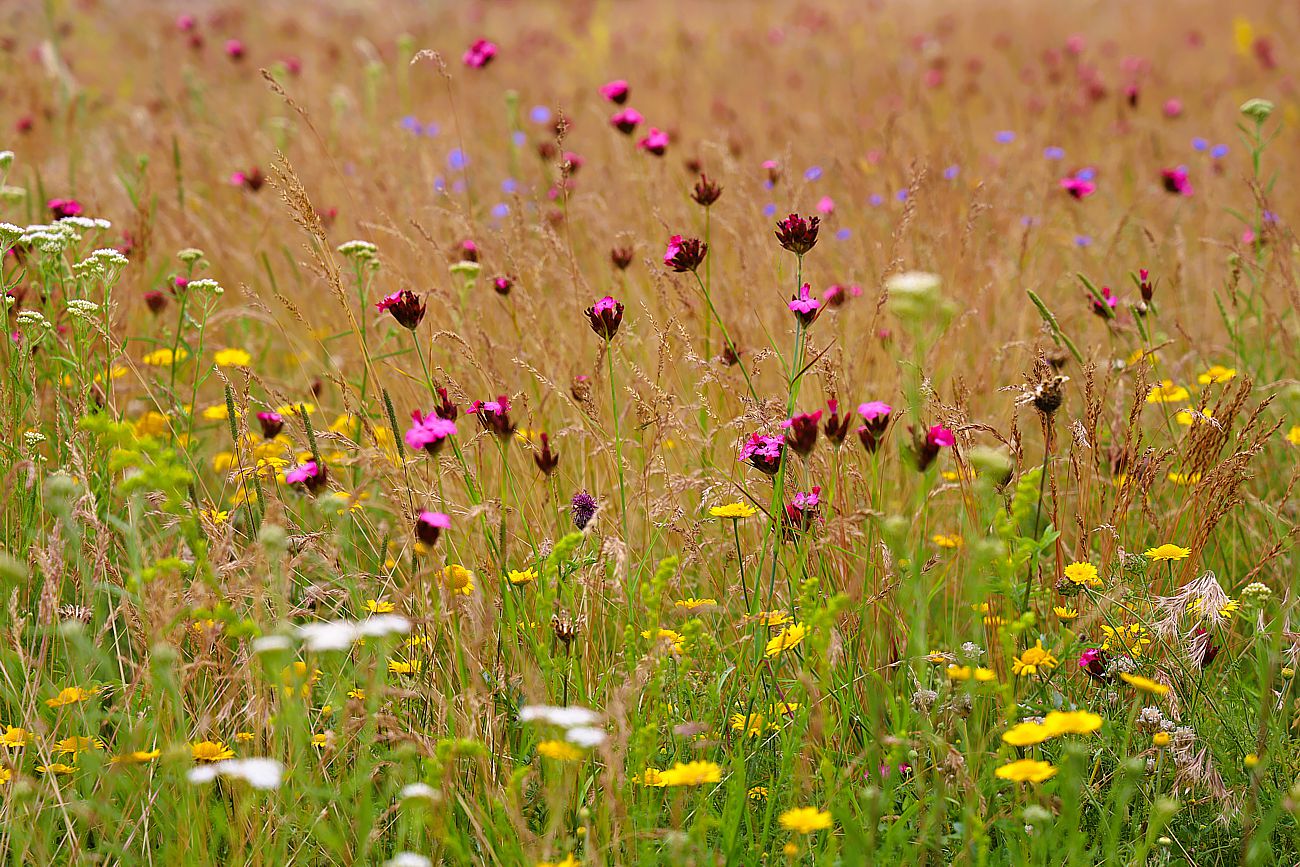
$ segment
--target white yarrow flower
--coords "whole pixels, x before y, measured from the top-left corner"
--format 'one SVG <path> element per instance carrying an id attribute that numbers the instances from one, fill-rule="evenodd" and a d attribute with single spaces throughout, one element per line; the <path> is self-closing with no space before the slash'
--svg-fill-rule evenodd
<path id="1" fill-rule="evenodd" d="M 196 767 L 187 772 L 187 779 L 194 784 L 203 784 L 211 782 L 220 776 L 244 780 L 255 789 L 270 790 L 278 788 L 281 783 L 284 767 L 279 761 L 267 758 L 243 758 L 226 760 Z"/>

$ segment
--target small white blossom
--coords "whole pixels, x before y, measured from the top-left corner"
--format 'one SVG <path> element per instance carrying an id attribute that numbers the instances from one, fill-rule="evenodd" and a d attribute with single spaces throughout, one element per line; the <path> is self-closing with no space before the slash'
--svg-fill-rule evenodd
<path id="1" fill-rule="evenodd" d="M 432 801 L 440 799 L 440 792 L 427 784 L 422 782 L 405 785 L 400 791 L 399 795 L 402 800 L 417 799 L 426 799 Z"/>
<path id="2" fill-rule="evenodd" d="M 385 863 L 385 867 L 432 867 L 432 861 L 424 856 L 409 852 L 401 852 Z"/>
<path id="3" fill-rule="evenodd" d="M 570 728 L 590 726 L 599 721 L 600 717 L 595 711 L 577 706 L 563 707 L 543 705 L 522 706 L 519 716 L 520 722 L 542 721 L 565 728 Z"/>
<path id="4" fill-rule="evenodd" d="M 280 786 L 284 768 L 280 762 L 267 758 L 243 758 L 231 759 L 193 768 L 187 774 L 187 779 L 193 784 L 203 784 L 211 782 L 220 776 L 242 779 L 255 789 L 272 790 Z"/>
<path id="5" fill-rule="evenodd" d="M 215 295 L 220 295 L 224 293 L 224 289 L 215 280 L 208 278 L 202 278 L 189 281 L 186 288 L 190 291 L 201 292 L 205 291 L 210 292 Z"/>
<path id="6" fill-rule="evenodd" d="M 177 253 L 178 259 L 187 264 L 192 264 L 203 258 L 204 254 L 202 250 L 195 248 L 184 248 Z"/>
<path id="7" fill-rule="evenodd" d="M 603 729 L 585 726 L 578 726 L 567 730 L 566 738 L 569 742 L 584 748 L 596 747 L 607 739 L 607 734 Z"/>

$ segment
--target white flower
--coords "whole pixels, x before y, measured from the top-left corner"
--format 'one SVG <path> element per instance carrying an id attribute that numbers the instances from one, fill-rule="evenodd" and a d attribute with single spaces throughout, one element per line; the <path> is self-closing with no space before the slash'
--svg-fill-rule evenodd
<path id="1" fill-rule="evenodd" d="M 268 635 L 256 639 L 252 642 L 251 647 L 252 651 L 257 654 L 287 650 L 292 648 L 292 642 L 286 637 L 278 635 Z"/>
<path id="2" fill-rule="evenodd" d="M 7 203 L 16 203 L 22 201 L 27 195 L 27 191 L 23 188 L 10 185 L 4 185 L 0 187 L 0 201 Z"/>
<path id="3" fill-rule="evenodd" d="M 597 713 L 591 710 L 577 706 L 563 707 L 544 705 L 522 706 L 519 716 L 520 722 L 529 722 L 539 720 L 566 728 L 589 726 L 599 721 L 600 717 Z"/>
<path id="4" fill-rule="evenodd" d="M 89 321 L 94 321 L 95 317 L 99 310 L 99 305 L 91 301 L 84 299 L 70 299 L 66 305 L 69 314 L 77 318 Z"/>
<path id="5" fill-rule="evenodd" d="M 607 739 L 607 733 L 599 728 L 584 726 L 569 728 L 566 733 L 566 740 L 576 745 L 586 748 L 596 747 Z"/>
<path id="6" fill-rule="evenodd" d="M 210 782 L 221 776 L 242 779 L 254 788 L 264 790 L 277 789 L 280 785 L 284 768 L 280 762 L 267 758 L 245 758 L 227 760 L 196 767 L 187 772 L 187 779 L 193 784 L 202 784 Z"/>
<path id="7" fill-rule="evenodd" d="M 219 295 L 223 294 L 224 290 L 215 280 L 208 278 L 192 279 L 187 285 L 187 290 L 196 292 L 207 291 L 215 295 Z"/>
<path id="8" fill-rule="evenodd" d="M 129 259 L 118 250 L 114 248 L 102 248 L 96 250 L 91 254 L 91 258 L 101 263 L 104 268 L 123 268 L 129 264 Z"/>
<path id="9" fill-rule="evenodd" d="M 411 623 L 404 617 L 397 615 L 376 615 L 359 622 L 341 620 L 303 624 L 297 628 L 297 635 L 304 642 L 307 649 L 313 651 L 329 651 L 346 649 L 363 637 L 381 637 L 392 634 L 404 634 L 410 631 Z"/>
<path id="10" fill-rule="evenodd" d="M 428 858 L 418 854 L 409 852 L 401 852 L 385 863 L 385 867 L 432 867 L 432 862 Z"/>
<path id="11" fill-rule="evenodd" d="M 915 271 L 911 271 L 890 276 L 885 282 L 886 287 L 891 294 L 918 295 L 925 295 L 937 291 L 941 284 L 940 278 L 936 275 L 930 273 Z"/>
<path id="12" fill-rule="evenodd" d="M 89 229 L 96 228 L 96 224 L 95 220 L 87 217 L 79 216 L 71 216 L 62 218 L 61 222 L 84 229 Z"/>
<path id="13" fill-rule="evenodd" d="M 52 326 L 39 311 L 31 310 L 21 310 L 17 315 L 16 320 L 18 325 L 34 328 L 42 328 L 49 330 Z"/>
<path id="14" fill-rule="evenodd" d="M 0 151 L 0 171 L 7 171 L 12 164 L 15 158 L 14 152 L 9 150 Z"/>
<path id="15" fill-rule="evenodd" d="M 433 801 L 440 799 L 440 792 L 427 784 L 421 782 L 405 785 L 400 792 L 400 797 L 402 800 L 415 799 L 426 799 Z"/>
<path id="16" fill-rule="evenodd" d="M 187 264 L 192 264 L 202 258 L 204 254 L 202 250 L 195 248 L 186 248 L 179 251 L 177 254 L 178 259 Z"/>

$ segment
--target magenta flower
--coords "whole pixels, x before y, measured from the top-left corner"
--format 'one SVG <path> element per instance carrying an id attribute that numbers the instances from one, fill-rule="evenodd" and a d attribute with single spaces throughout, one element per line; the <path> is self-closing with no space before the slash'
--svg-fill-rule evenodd
<path id="1" fill-rule="evenodd" d="M 426 305 L 419 297 L 409 290 L 404 289 L 387 296 L 375 304 L 375 309 L 381 312 L 388 311 L 401 326 L 413 331 L 418 327 L 424 317 L 426 310 Z"/>
<path id="2" fill-rule="evenodd" d="M 764 473 L 770 476 L 775 474 L 779 468 L 783 450 L 783 443 L 781 437 L 754 433 L 742 447 L 737 462 L 747 462 Z"/>
<path id="3" fill-rule="evenodd" d="M 480 255 L 478 245 L 471 239 L 465 239 L 460 244 L 459 251 L 460 261 L 478 262 Z"/>
<path id="4" fill-rule="evenodd" d="M 235 39 L 230 39 L 225 42 L 224 49 L 225 53 L 233 60 L 239 60 L 243 58 L 245 54 L 245 47 L 241 40 Z"/>
<path id="5" fill-rule="evenodd" d="M 1096 192 L 1096 184 L 1089 180 L 1072 175 L 1061 179 L 1059 183 L 1061 188 L 1067 192 L 1070 196 L 1077 200 L 1081 200 L 1090 196 Z"/>
<path id="6" fill-rule="evenodd" d="M 851 419 L 851 415 L 847 413 L 842 417 L 838 413 L 839 403 L 834 397 L 827 400 L 829 414 L 823 426 L 823 431 L 827 438 L 837 447 L 841 445 L 846 437 Z"/>
<path id="7" fill-rule="evenodd" d="M 262 187 L 265 181 L 265 177 L 259 167 L 254 167 L 247 172 L 239 171 L 233 172 L 230 177 L 230 181 L 231 185 L 244 187 L 256 193 Z"/>
<path id="8" fill-rule="evenodd" d="M 662 156 L 666 151 L 669 144 L 669 137 L 667 133 L 655 127 L 651 127 L 647 135 L 638 142 L 638 148 L 657 156 Z"/>
<path id="9" fill-rule="evenodd" d="M 79 216 L 83 210 L 81 205 L 76 199 L 71 199 L 55 198 L 48 201 L 47 206 L 52 214 L 52 218 L 57 221 L 69 217 Z"/>
<path id="10" fill-rule="evenodd" d="M 1110 681 L 1110 676 L 1107 671 L 1109 660 L 1105 651 L 1098 648 L 1091 648 L 1083 651 L 1078 658 L 1078 667 L 1093 679 L 1102 682 Z"/>
<path id="11" fill-rule="evenodd" d="M 844 305 L 850 297 L 860 297 L 863 293 L 861 286 L 854 284 L 847 287 L 839 284 L 833 284 L 823 291 L 822 302 L 830 308 L 838 308 Z"/>
<path id="12" fill-rule="evenodd" d="M 762 163 L 762 167 L 767 175 L 767 181 L 769 185 L 774 186 L 780 178 L 781 174 L 781 167 L 779 162 L 775 160 L 767 160 Z"/>
<path id="13" fill-rule="evenodd" d="M 486 67 L 495 57 L 498 52 L 498 46 L 487 39 L 480 38 L 475 41 L 463 55 L 463 62 L 467 67 L 479 69 Z"/>
<path id="14" fill-rule="evenodd" d="M 940 448 L 951 447 L 955 445 L 955 436 L 951 430 L 941 425 L 934 425 L 928 430 L 926 439 L 928 443 Z"/>
<path id="15" fill-rule="evenodd" d="M 1176 98 L 1171 98 L 1166 101 L 1161 108 L 1166 118 L 1175 119 L 1181 116 L 1183 112 L 1183 105 L 1182 101 Z"/>
<path id="16" fill-rule="evenodd" d="M 450 516 L 445 513 L 423 510 L 418 515 L 415 526 L 415 532 L 418 540 L 430 547 L 436 544 L 442 530 L 450 529 L 451 523 Z"/>
<path id="17" fill-rule="evenodd" d="M 613 113 L 609 120 L 610 124 L 622 133 L 630 135 L 643 120 L 643 116 L 635 109 L 630 107 L 626 107 Z M 665 137 L 665 147 L 667 142 Z"/>
<path id="18" fill-rule="evenodd" d="M 784 537 L 789 540 L 794 539 L 799 532 L 806 533 L 812 529 L 818 517 L 818 508 L 820 500 L 820 486 L 814 486 L 810 492 L 802 492 L 796 493 L 791 504 L 785 507 Z"/>
<path id="19" fill-rule="evenodd" d="M 616 335 L 622 320 L 625 305 L 615 300 L 612 296 L 605 296 L 585 311 L 593 331 L 604 340 L 609 341 Z"/>
<path id="20" fill-rule="evenodd" d="M 823 196 L 818 202 L 816 207 L 819 213 L 823 215 L 829 215 L 834 212 L 835 206 L 833 199 L 829 196 Z"/>
<path id="21" fill-rule="evenodd" d="M 599 93 L 607 100 L 616 104 L 621 105 L 625 103 L 629 95 L 629 87 L 628 82 L 622 79 L 615 79 L 603 85 L 599 88 Z"/>
<path id="22" fill-rule="evenodd" d="M 941 425 L 934 425 L 928 429 L 923 437 L 918 435 L 914 428 L 908 427 L 912 434 L 912 442 L 910 450 L 916 469 L 922 472 L 926 471 L 937 457 L 941 449 L 955 445 L 955 438 L 951 430 Z"/>
<path id="23" fill-rule="evenodd" d="M 811 289 L 809 283 L 804 283 L 801 287 L 798 295 L 794 296 L 787 306 L 795 315 L 798 321 L 805 327 L 810 326 L 820 313 L 821 301 L 811 296 Z"/>
<path id="24" fill-rule="evenodd" d="M 492 283 L 494 289 L 500 296 L 508 296 L 513 286 L 514 279 L 511 275 L 496 276 Z"/>
<path id="25" fill-rule="evenodd" d="M 1194 193 L 1190 182 L 1187 168 L 1183 165 L 1172 169 L 1164 169 L 1161 173 L 1163 186 L 1168 193 L 1189 196 Z"/>
<path id="26" fill-rule="evenodd" d="M 435 414 L 440 418 L 445 420 L 454 421 L 458 415 L 458 407 L 449 399 L 448 390 L 444 387 L 439 387 L 436 391 L 440 401 L 439 405 L 435 407 Z"/>
<path id="27" fill-rule="evenodd" d="M 285 482 L 292 485 L 303 485 L 309 493 L 315 493 L 326 483 L 327 471 L 323 465 L 318 465 L 316 461 L 309 460 L 286 471 L 284 478 Z"/>
<path id="28" fill-rule="evenodd" d="M 558 453 L 551 451 L 548 434 L 540 433 L 540 449 L 533 455 L 535 463 L 542 472 L 548 476 L 554 473 L 558 465 L 560 457 Z"/>
<path id="29" fill-rule="evenodd" d="M 807 458 L 815 446 L 817 440 L 820 420 L 823 414 L 820 409 L 812 413 L 803 413 L 781 422 L 780 426 L 786 431 L 784 438 L 785 444 L 802 457 Z"/>
<path id="30" fill-rule="evenodd" d="M 155 290 L 144 292 L 143 298 L 150 312 L 154 314 L 160 314 L 166 305 L 166 297 L 162 292 Z"/>
<path id="31" fill-rule="evenodd" d="M 410 447 L 416 450 L 423 449 L 431 455 L 436 455 L 448 437 L 457 433 L 457 427 L 454 421 L 442 418 L 437 415 L 423 415 L 418 409 L 411 414 L 414 424 L 405 434 L 405 440 Z"/>
<path id="32" fill-rule="evenodd" d="M 692 199 L 702 207 L 709 208 L 719 199 L 723 190 L 721 185 L 709 179 L 703 172 L 692 189 Z"/>
<path id="33" fill-rule="evenodd" d="M 509 418 L 510 403 L 506 395 L 501 395 L 494 401 L 473 401 L 468 409 L 468 413 L 476 416 L 481 426 L 504 440 L 512 436 L 516 430 L 516 426 Z"/>
<path id="34" fill-rule="evenodd" d="M 670 238 L 664 256 L 664 263 L 678 273 L 695 272 L 704 259 L 708 251 L 708 245 L 695 238 L 685 239 L 680 235 L 675 235 Z"/>
<path id="35" fill-rule="evenodd" d="M 872 401 L 859 405 L 858 413 L 863 419 L 865 424 L 859 427 L 857 431 L 860 440 L 868 453 L 873 453 L 877 451 L 883 439 L 884 434 L 889 424 L 893 410 L 891 406 L 881 401 Z"/>
<path id="36" fill-rule="evenodd" d="M 176 26 L 179 31 L 184 32 L 188 32 L 196 30 L 197 22 L 194 16 L 189 14 L 181 14 L 176 20 Z"/>
<path id="37" fill-rule="evenodd" d="M 1154 284 L 1149 278 L 1149 271 L 1145 268 L 1140 268 L 1138 272 L 1138 282 L 1139 290 L 1144 302 L 1149 303 L 1152 301 L 1154 293 Z"/>
<path id="38" fill-rule="evenodd" d="M 1118 300 L 1109 287 L 1103 286 L 1101 290 L 1101 300 L 1089 294 L 1089 300 L 1093 313 L 1102 318 L 1113 318 L 1115 315 L 1114 311 L 1117 306 Z"/>
<path id="39" fill-rule="evenodd" d="M 282 415 L 276 412 L 270 411 L 265 411 L 256 413 L 256 418 L 260 424 L 264 438 L 269 440 L 273 439 L 280 434 L 284 426 L 284 419 Z"/>

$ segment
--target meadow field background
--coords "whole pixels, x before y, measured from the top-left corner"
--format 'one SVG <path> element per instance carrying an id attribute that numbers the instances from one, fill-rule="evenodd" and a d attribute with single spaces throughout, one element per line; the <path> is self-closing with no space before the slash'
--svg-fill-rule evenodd
<path id="1" fill-rule="evenodd" d="M 642 2 L 367 2 L 24 0 L 0 5 L 0 278 L 7 324 L 0 360 L 0 854 L 6 864 L 484 865 L 1300 864 L 1296 568 L 1298 450 L 1296 190 L 1300 8 L 1272 2 Z"/>

